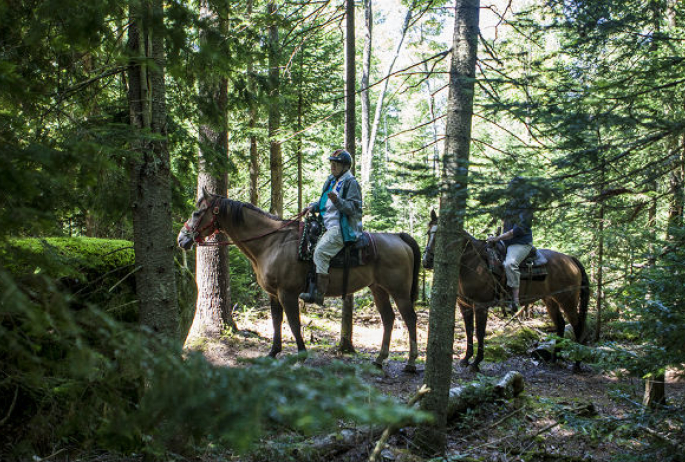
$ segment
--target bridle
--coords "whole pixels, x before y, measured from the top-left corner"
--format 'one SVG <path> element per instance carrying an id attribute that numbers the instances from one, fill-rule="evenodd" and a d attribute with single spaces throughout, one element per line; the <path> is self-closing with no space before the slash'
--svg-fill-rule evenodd
<path id="1" fill-rule="evenodd" d="M 438 227 L 437 223 L 430 226 L 427 232 L 428 238 L 424 254 L 425 254 L 424 258 L 430 255 L 431 259 L 434 258 L 434 248 L 435 238 L 437 231 Z"/>
<path id="2" fill-rule="evenodd" d="M 193 241 L 199 245 L 209 245 L 205 241 L 205 239 L 214 235 L 219 231 L 218 217 L 220 212 L 219 206 L 214 204 L 220 199 L 216 198 L 203 210 L 199 210 L 198 213 L 201 213 L 203 218 L 208 209 L 212 209 L 212 217 L 211 221 L 199 229 L 196 229 L 196 226 L 190 227 L 187 220 L 183 227 L 186 233 L 192 236 Z M 204 231 L 212 227 L 215 228 L 213 232 L 205 237 L 202 236 Z M 204 196 L 201 202 L 207 202 Z M 201 222 L 202 218 L 198 221 Z"/>
<path id="3" fill-rule="evenodd" d="M 191 235 L 194 242 L 199 246 L 226 246 L 238 243 L 243 243 L 259 239 L 275 233 L 297 221 L 309 211 L 306 209 L 299 213 L 292 218 L 285 221 L 280 227 L 249 238 L 240 240 L 235 242 L 229 241 L 204 241 L 215 235 L 221 230 L 219 222 L 220 209 L 219 205 L 215 205 L 217 201 L 221 201 L 222 197 L 215 197 L 211 203 L 203 210 L 199 210 L 198 213 L 202 213 L 203 218 L 208 209 L 212 209 L 212 217 L 211 221 L 199 229 L 195 229 L 195 227 L 190 227 L 187 220 L 183 228 L 187 234 Z M 205 237 L 202 236 L 203 232 L 211 227 L 215 228 L 213 232 Z M 204 197 L 201 202 L 208 202 Z"/>
<path id="4" fill-rule="evenodd" d="M 437 233 L 438 227 L 437 221 L 435 224 L 429 225 L 429 228 L 427 232 L 428 237 L 428 241 L 424 253 L 424 258 L 429 257 L 434 259 L 434 251 L 435 237 Z M 464 241 L 464 246 L 461 252 L 465 251 L 470 243 L 476 253 L 481 259 L 485 260 L 485 258 L 481 251 L 471 240 L 467 235 Z"/>

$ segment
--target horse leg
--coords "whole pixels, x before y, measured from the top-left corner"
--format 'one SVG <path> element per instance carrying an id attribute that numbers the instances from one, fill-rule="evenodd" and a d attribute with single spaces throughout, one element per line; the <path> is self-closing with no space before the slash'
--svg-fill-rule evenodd
<path id="1" fill-rule="evenodd" d="M 478 344 L 478 350 L 474 361 L 471 367 L 474 371 L 479 371 L 479 365 L 484 358 L 485 346 L 485 339 L 487 320 L 488 310 L 488 306 L 476 306 L 474 307 L 475 313 L 476 337 Z"/>
<path id="2" fill-rule="evenodd" d="M 301 330 L 301 325 L 299 313 L 299 304 L 297 294 L 283 291 L 279 291 L 279 300 L 284 309 L 291 331 L 296 341 L 298 353 L 304 353 L 306 350 Z"/>
<path id="3" fill-rule="evenodd" d="M 273 326 L 273 331 L 272 346 L 268 356 L 274 358 L 282 351 L 282 333 L 283 311 L 281 304 L 276 297 L 271 296 L 270 298 L 272 322 Z"/>
<path id="4" fill-rule="evenodd" d="M 416 330 L 417 316 L 414 309 L 414 305 L 410 298 L 394 298 L 401 316 L 409 334 L 409 340 L 410 344 L 409 357 L 404 369 L 405 372 L 416 373 L 416 367 L 415 362 L 418 356 L 417 334 Z"/>
<path id="5" fill-rule="evenodd" d="M 557 336 L 563 338 L 565 331 L 565 322 L 558 302 L 551 298 L 549 298 L 544 300 L 548 313 L 554 324 Z M 552 362 L 556 362 L 557 360 L 558 347 L 555 345 L 552 352 Z"/>
<path id="6" fill-rule="evenodd" d="M 474 320 L 474 312 L 473 307 L 458 303 L 462 316 L 466 332 L 467 348 L 464 356 L 459 365 L 463 367 L 468 367 L 470 363 L 470 359 L 473 355 L 473 342 Z"/>
<path id="7" fill-rule="evenodd" d="M 389 356 L 389 348 L 395 317 L 390 301 L 388 292 L 378 286 L 372 286 L 372 293 L 376 307 L 381 317 L 383 328 L 383 332 L 381 349 L 377 358 L 375 359 L 374 364 L 382 369 L 384 360 Z"/>

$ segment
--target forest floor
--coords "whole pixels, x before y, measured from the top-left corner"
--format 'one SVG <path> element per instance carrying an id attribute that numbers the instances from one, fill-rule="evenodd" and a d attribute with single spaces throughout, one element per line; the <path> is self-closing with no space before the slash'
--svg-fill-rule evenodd
<path id="1" fill-rule="evenodd" d="M 462 320 L 458 312 L 454 349 L 455 353 L 452 387 L 476 382 L 484 377 L 503 377 L 508 371 L 517 371 L 524 376 L 525 390 L 518 398 L 483 405 L 468 412 L 452 423 L 447 435 L 448 449 L 446 457 L 426 460 L 411 451 L 412 429 L 403 429 L 391 438 L 380 460 L 400 462 L 407 461 L 620 461 L 635 460 L 647 447 L 654 456 L 652 444 L 656 440 L 663 445 L 663 455 L 650 460 L 680 460 L 673 452 L 683 450 L 683 441 L 674 441 L 648 422 L 639 428 L 630 417 L 638 413 L 643 391 L 643 381 L 606 373 L 584 364 L 579 372 L 574 372 L 570 361 L 551 363 L 533 358 L 527 351 L 531 345 L 530 332 L 536 332 L 542 337 L 553 328 L 543 307 L 533 307 L 533 317 L 505 326 L 507 320 L 491 311 L 488 322 L 486 355 L 479 374 L 458 365 L 466 346 Z M 304 364 L 313 366 L 324 365 L 336 360 L 359 364 L 370 362 L 379 351 L 382 332 L 380 318 L 372 304 L 355 308 L 353 338 L 356 354 L 340 356 L 336 347 L 339 339 L 340 309 L 339 301 L 328 301 L 325 309 L 308 306 L 301 316 L 308 356 Z M 404 324 L 398 315 L 392 337 L 391 354 L 382 372 L 367 375 L 366 379 L 383 392 L 407 402 L 423 384 L 428 323 L 428 308 L 418 306 L 417 310 L 419 349 L 418 372 L 414 374 L 402 372 L 408 350 L 408 338 Z M 265 356 L 270 348 L 272 330 L 269 307 L 234 314 L 239 329 L 250 329 L 202 346 L 205 355 L 213 363 L 219 365 L 238 365 L 241 359 Z M 367 461 L 376 441 L 369 438 L 326 459 L 337 462 Z M 666 389 L 669 405 L 685 409 L 685 382 L 668 374 Z M 288 326 L 283 324 L 284 354 L 296 354 L 296 347 Z M 525 338 L 527 344 L 522 346 L 520 338 Z"/>

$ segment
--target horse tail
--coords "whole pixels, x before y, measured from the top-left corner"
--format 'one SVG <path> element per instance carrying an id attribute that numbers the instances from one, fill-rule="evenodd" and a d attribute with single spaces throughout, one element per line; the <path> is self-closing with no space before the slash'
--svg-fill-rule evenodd
<path id="1" fill-rule="evenodd" d="M 571 257 L 581 273 L 580 301 L 579 314 L 579 318 L 576 335 L 576 339 L 580 344 L 584 343 L 584 333 L 586 325 L 586 321 L 590 297 L 590 288 L 588 276 L 582 263 L 576 257 Z"/>
<path id="2" fill-rule="evenodd" d="M 413 275 L 411 293 L 411 299 L 413 303 L 418 299 L 419 287 L 419 276 L 421 261 L 421 251 L 419 246 L 415 239 L 410 235 L 406 233 L 402 232 L 398 234 L 402 240 L 409 245 L 412 250 L 414 258 L 413 265 Z"/>

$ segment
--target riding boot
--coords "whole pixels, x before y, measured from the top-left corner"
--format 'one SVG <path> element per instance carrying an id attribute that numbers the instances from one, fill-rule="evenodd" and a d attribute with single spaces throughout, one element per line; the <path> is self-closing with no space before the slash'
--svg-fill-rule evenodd
<path id="1" fill-rule="evenodd" d="M 520 308 L 519 297 L 520 288 L 518 287 L 513 287 L 511 288 L 512 294 L 512 299 L 510 307 L 512 312 L 511 315 L 516 314 Z"/>
<path id="2" fill-rule="evenodd" d="M 305 292 L 300 294 L 298 297 L 306 303 L 314 303 L 318 305 L 323 306 L 324 295 L 325 295 L 328 286 L 329 274 L 317 273 L 317 277 L 314 283 L 311 288 L 311 292 Z"/>

